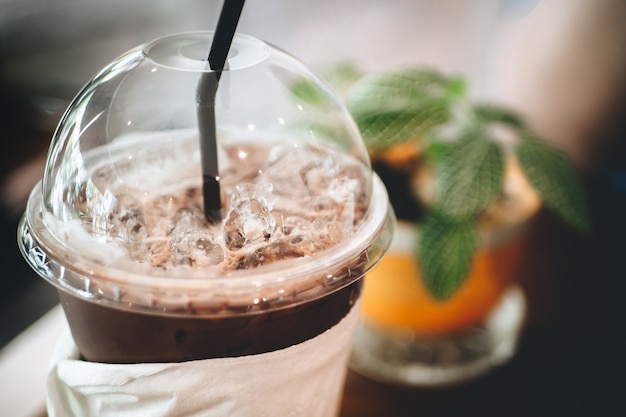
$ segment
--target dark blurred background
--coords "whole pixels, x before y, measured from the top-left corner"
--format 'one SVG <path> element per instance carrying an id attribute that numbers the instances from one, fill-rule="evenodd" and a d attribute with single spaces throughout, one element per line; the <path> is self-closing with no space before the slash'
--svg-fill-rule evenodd
<path id="1" fill-rule="evenodd" d="M 473 415 L 626 416 L 624 395 L 626 367 L 626 71 L 626 0 L 484 0 L 478 3 L 461 0 L 309 0 L 249 0 L 240 23 L 240 31 L 272 42 L 315 66 L 348 59 L 369 71 L 415 63 L 433 65 L 447 72 L 460 72 L 468 78 L 475 97 L 506 103 L 523 113 L 542 136 L 564 148 L 574 160 L 589 193 L 594 230 L 589 236 L 577 235 L 544 210 L 535 223 L 523 283 L 528 296 L 529 314 L 519 353 L 507 366 L 471 384 L 444 390 L 414 390 L 382 386 L 350 373 L 342 416 L 399 416 L 428 415 Z M 16 248 L 16 227 L 29 192 L 41 176 L 46 151 L 56 124 L 71 99 L 98 69 L 128 49 L 156 37 L 179 31 L 214 29 L 221 0 L 107 0 L 0 0 L 0 156 L 0 239 L 1 243 L 0 348 L 58 302 L 53 289 L 29 269 Z"/>
<path id="2" fill-rule="evenodd" d="M 101 67 L 130 48 L 153 38 L 173 32 L 209 28 L 214 25 L 215 15 L 220 6 L 219 2 L 193 1 L 92 1 L 62 0 L 51 2 L 36 0 L 0 0 L 0 122 L 3 132 L 0 145 L 0 237 L 2 244 L 0 261 L 4 268 L 0 298 L 0 316 L 12 318 L 1 322 L 0 346 L 7 342 L 56 303 L 54 291 L 31 272 L 17 250 L 16 239 L 16 227 L 28 194 L 43 172 L 43 161 L 54 130 L 64 110 L 77 92 Z"/>

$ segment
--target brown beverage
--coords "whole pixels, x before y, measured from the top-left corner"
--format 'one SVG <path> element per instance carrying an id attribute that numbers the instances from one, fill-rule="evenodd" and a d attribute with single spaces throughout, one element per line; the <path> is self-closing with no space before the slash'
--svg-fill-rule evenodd
<path id="1" fill-rule="evenodd" d="M 280 349 L 303 342 L 314 337 L 335 325 L 349 313 L 361 290 L 361 281 L 357 281 L 321 299 L 271 312 L 261 312 L 254 314 L 224 317 L 182 317 L 137 313 L 98 305 L 60 291 L 59 295 L 66 315 L 71 325 L 73 337 L 84 357 L 91 361 L 121 363 L 154 362 L 170 362 L 210 358 L 239 356 L 262 353 Z M 95 317 L 99 321 L 97 326 L 92 325 Z"/>
<path id="2" fill-rule="evenodd" d="M 79 263 L 68 267 L 89 279 L 66 272 L 65 283 L 76 281 L 82 288 L 61 287 L 59 295 L 75 341 L 83 357 L 89 361 L 116 363 L 167 362 L 257 354 L 280 349 L 306 341 L 336 325 L 349 313 L 360 296 L 362 272 L 372 265 L 365 250 L 371 243 L 363 242 L 344 259 L 332 261 L 341 246 L 347 246 L 363 219 L 377 214 L 367 210 L 367 182 L 364 170 L 357 162 L 326 150 L 305 147 L 297 150 L 278 141 L 270 146 L 255 146 L 246 141 L 223 150 L 229 161 L 225 165 L 224 193 L 233 197 L 226 203 L 224 223 L 210 225 L 202 216 L 201 185 L 193 182 L 200 178 L 194 171 L 176 168 L 177 173 L 167 172 L 167 167 L 178 167 L 193 157 L 188 154 L 193 138 L 164 145 L 161 156 L 153 155 L 151 161 L 159 168 L 130 165 L 125 157 L 110 165 L 111 150 L 92 156 L 108 161 L 91 173 L 93 187 L 113 190 L 110 196 L 102 196 L 84 187 L 73 197 L 79 210 L 92 213 L 79 221 L 61 222 L 53 220 L 40 227 L 60 227 L 55 233 L 66 238 L 62 245 L 78 248 L 96 247 L 82 254 L 83 261 L 95 263 L 81 272 Z M 235 283 L 242 279 L 254 281 L 257 269 L 261 277 L 269 273 L 275 275 L 267 290 L 254 287 L 220 294 L 201 293 L 197 288 L 183 295 L 172 278 L 185 285 L 198 280 L 223 284 L 225 279 Z M 160 191 L 145 198 L 142 188 L 129 187 L 145 168 L 151 182 L 164 181 Z M 128 271 L 155 277 L 148 285 L 136 285 L 132 277 L 125 281 Z M 52 262 L 64 262 L 63 246 L 49 252 Z M 145 139 L 139 141 L 125 155 L 146 152 Z M 304 266 L 308 274 L 290 282 L 290 270 L 299 271 Z M 95 214 L 90 205 L 107 205 L 112 208 L 106 213 Z M 172 294 L 158 287 L 160 278 L 174 286 Z M 317 264 L 326 257 L 333 262 L 327 269 Z M 152 139 L 149 153 L 153 153 L 157 143 Z M 102 270 L 86 271 L 100 263 Z M 365 234 L 375 234 L 379 223 Z M 64 192 L 70 194 L 71 183 Z"/>

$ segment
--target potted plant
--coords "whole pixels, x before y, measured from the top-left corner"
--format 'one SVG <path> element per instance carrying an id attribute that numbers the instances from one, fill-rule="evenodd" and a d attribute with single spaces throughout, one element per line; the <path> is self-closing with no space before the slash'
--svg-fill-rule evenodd
<path id="1" fill-rule="evenodd" d="M 398 226 L 392 247 L 378 267 L 366 277 L 362 310 L 363 319 L 355 341 L 352 365 L 356 370 L 379 379 L 410 384 L 434 384 L 455 382 L 474 376 L 509 358 L 515 350 L 517 335 L 524 318 L 524 298 L 514 279 L 523 252 L 525 227 L 542 205 L 552 211 L 573 227 L 583 232 L 590 229 L 584 194 L 576 172 L 565 153 L 537 136 L 518 114 L 503 107 L 473 102 L 468 95 L 465 81 L 459 77 L 446 75 L 430 68 L 414 67 L 357 77 L 358 71 L 344 65 L 328 79 L 341 91 L 369 149 L 373 167 L 386 185 L 398 219 Z"/>

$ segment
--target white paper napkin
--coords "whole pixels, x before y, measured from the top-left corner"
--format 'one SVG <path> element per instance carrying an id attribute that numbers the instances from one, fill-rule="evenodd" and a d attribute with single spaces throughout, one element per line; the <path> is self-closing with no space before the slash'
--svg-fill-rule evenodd
<path id="1" fill-rule="evenodd" d="M 48 376 L 47 385 L 48 391 L 47 401 L 49 417 L 110 417 L 148 416 L 153 417 L 205 416 L 252 417 L 329 417 L 337 414 L 345 377 L 352 333 L 356 324 L 359 309 L 357 305 L 340 323 L 315 338 L 288 348 L 264 354 L 174 363 L 108 364 L 87 362 L 78 359 L 78 351 L 68 330 L 58 343 Z"/>

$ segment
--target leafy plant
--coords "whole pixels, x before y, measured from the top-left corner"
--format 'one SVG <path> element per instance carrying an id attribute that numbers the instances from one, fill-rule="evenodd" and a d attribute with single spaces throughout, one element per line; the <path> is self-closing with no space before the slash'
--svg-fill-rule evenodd
<path id="1" fill-rule="evenodd" d="M 441 300 L 447 299 L 461 286 L 469 271 L 479 243 L 479 214 L 502 194 L 507 155 L 513 155 L 544 204 L 572 226 L 584 232 L 590 229 L 583 189 L 576 172 L 565 153 L 536 136 L 518 114 L 502 107 L 473 103 L 467 98 L 465 83 L 460 77 L 448 77 L 430 68 L 406 68 L 400 70 L 364 76 L 351 86 L 347 98 L 348 106 L 369 148 L 375 154 L 404 144 L 415 143 L 424 151 L 426 162 L 434 168 L 438 185 L 436 197 L 424 210 L 419 222 L 421 230 L 420 238 L 415 247 L 426 285 L 434 297 Z"/>

